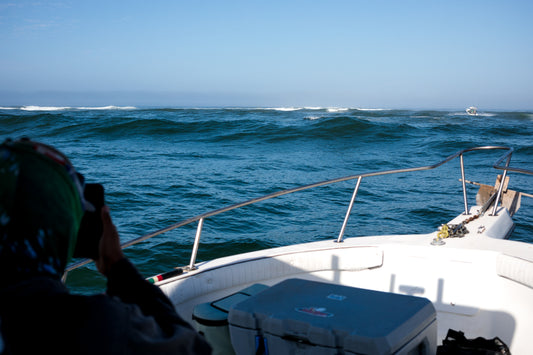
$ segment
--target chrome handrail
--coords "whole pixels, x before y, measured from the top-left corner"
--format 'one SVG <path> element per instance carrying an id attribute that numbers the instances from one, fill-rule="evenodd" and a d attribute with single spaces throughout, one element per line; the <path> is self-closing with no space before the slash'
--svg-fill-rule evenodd
<path id="1" fill-rule="evenodd" d="M 207 218 L 242 207 L 292 193 L 341 182 L 357 179 L 357 183 L 355 188 L 339 235 L 335 242 L 342 242 L 343 235 L 360 185 L 363 178 L 435 169 L 460 156 L 461 164 L 461 174 L 463 182 L 463 191 L 465 214 L 469 214 L 467 199 L 464 171 L 463 154 L 471 151 L 488 150 L 506 150 L 507 152 L 495 162 L 493 168 L 504 171 L 503 182 L 508 171 L 524 173 L 533 175 L 533 172 L 528 170 L 509 167 L 510 160 L 513 152 L 513 148 L 501 146 L 481 146 L 462 150 L 449 156 L 436 164 L 418 167 L 371 172 L 332 179 L 280 191 L 275 192 L 198 215 L 170 225 L 166 227 L 123 243 L 120 247 L 125 248 L 159 235 L 191 223 L 198 221 L 198 225 L 189 266 L 189 269 L 195 269 L 196 258 L 202 229 L 203 223 Z M 66 272 L 76 269 L 93 261 L 89 259 L 85 259 L 67 266 Z M 495 204 L 496 207 L 502 194 L 503 183 L 501 183 L 498 192 L 497 199 Z M 500 166 L 501 162 L 507 158 L 506 166 Z M 494 215 L 497 209 L 495 207 L 493 213 Z"/>

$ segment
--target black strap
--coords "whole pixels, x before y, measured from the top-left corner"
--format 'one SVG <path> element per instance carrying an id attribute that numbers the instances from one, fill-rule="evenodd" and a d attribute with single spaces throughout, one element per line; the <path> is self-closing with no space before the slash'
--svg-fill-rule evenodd
<path id="1" fill-rule="evenodd" d="M 491 339 L 487 339 L 480 337 L 473 339 L 468 339 L 465 337 L 463 332 L 449 329 L 446 337 L 443 341 L 442 345 L 437 348 L 437 355 L 449 355 L 453 354 L 466 355 L 511 355 L 510 351 L 506 344 L 497 337 Z"/>
<path id="2" fill-rule="evenodd" d="M 266 338 L 264 338 L 260 335 L 256 335 L 255 340 L 256 350 L 255 354 L 258 355 L 268 355 L 268 350 Z"/>

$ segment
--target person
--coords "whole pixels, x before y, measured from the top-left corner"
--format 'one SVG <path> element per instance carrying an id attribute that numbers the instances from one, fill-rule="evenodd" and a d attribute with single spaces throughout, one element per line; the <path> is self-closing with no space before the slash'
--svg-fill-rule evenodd
<path id="1" fill-rule="evenodd" d="M 100 256 L 95 260 L 97 268 L 107 279 L 107 293 L 95 295 L 72 295 L 60 280 L 72 256 L 82 215 L 92 206 L 83 197 L 83 184 L 68 158 L 53 147 L 26 139 L 16 140 L 6 140 L 0 147 L 0 320 L 3 354 L 32 354 L 39 353 L 62 354 L 209 354 L 212 350 L 203 337 L 178 315 L 170 301 L 158 287 L 144 280 L 134 266 L 124 255 L 120 246 L 119 235 L 112 221 L 108 206 L 103 206 L 101 214 L 103 232 L 98 247 Z"/>

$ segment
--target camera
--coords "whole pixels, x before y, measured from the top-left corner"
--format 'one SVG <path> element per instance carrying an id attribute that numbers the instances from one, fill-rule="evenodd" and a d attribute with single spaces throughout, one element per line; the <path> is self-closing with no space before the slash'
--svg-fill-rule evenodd
<path id="1" fill-rule="evenodd" d="M 81 221 L 78 233 L 77 241 L 73 256 L 76 258 L 90 258 L 94 260 L 99 259 L 99 244 L 103 231 L 103 225 L 101 217 L 101 210 L 104 205 L 104 187 L 100 184 L 85 184 L 84 193 L 84 198 L 94 206 L 95 210 L 93 211 L 85 211 Z"/>

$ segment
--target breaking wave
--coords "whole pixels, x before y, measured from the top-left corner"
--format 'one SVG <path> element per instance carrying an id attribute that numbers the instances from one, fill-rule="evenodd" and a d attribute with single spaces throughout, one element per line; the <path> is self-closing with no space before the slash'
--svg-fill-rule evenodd
<path id="1" fill-rule="evenodd" d="M 0 107 L 0 109 L 5 110 L 11 110 L 34 111 L 56 111 L 77 110 L 134 110 L 138 108 L 131 106 L 110 106 L 88 107 L 81 107 L 59 106 L 35 106 L 31 106 L 11 107 Z"/>

